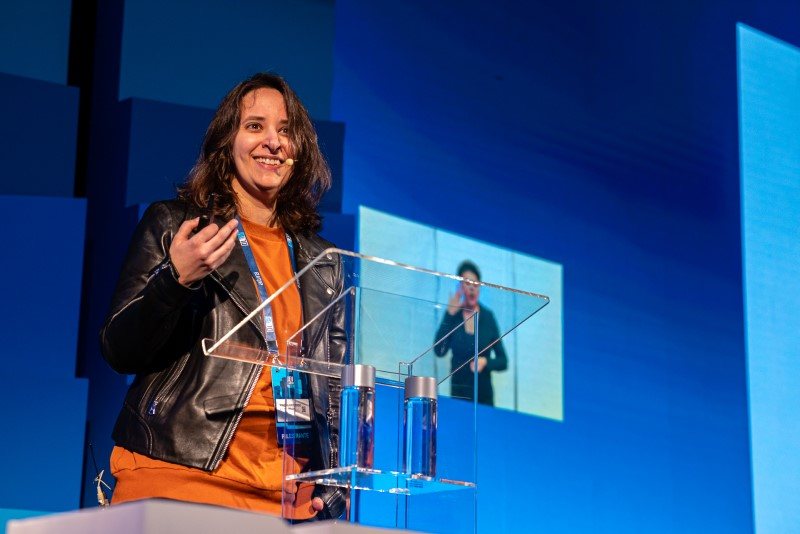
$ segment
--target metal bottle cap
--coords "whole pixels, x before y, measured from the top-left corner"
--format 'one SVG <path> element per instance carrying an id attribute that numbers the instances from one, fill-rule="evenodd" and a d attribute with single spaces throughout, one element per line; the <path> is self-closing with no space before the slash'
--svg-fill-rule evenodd
<path id="1" fill-rule="evenodd" d="M 373 388 L 375 387 L 375 381 L 376 367 L 369 365 L 356 364 L 354 365 L 347 365 L 342 368 L 341 377 L 341 384 L 342 388 L 351 386 Z"/>
<path id="2" fill-rule="evenodd" d="M 437 399 L 437 386 L 435 377 L 417 376 L 410 376 L 405 379 L 405 399 L 414 398 L 424 398 Z"/>

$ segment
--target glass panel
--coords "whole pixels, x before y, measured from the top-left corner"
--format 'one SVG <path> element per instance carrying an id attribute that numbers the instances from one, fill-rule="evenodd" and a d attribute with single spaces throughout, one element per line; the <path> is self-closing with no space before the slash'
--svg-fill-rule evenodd
<path id="1" fill-rule="evenodd" d="M 347 363 L 364 363 L 376 366 L 379 377 L 398 380 L 411 375 L 435 375 L 440 384 L 469 363 L 460 360 L 452 362 L 450 357 L 437 361 L 436 352 L 443 352 L 444 346 L 453 344 L 460 330 L 473 330 L 471 314 L 484 312 L 484 318 L 477 317 L 478 326 L 488 325 L 487 331 L 476 335 L 479 339 L 478 356 L 494 357 L 502 338 L 546 305 L 550 300 L 545 296 L 482 282 L 473 282 L 451 274 L 442 273 L 338 249 L 328 249 L 301 269 L 294 280 L 288 282 L 219 340 L 205 339 L 202 344 L 207 355 L 260 364 L 268 363 L 266 351 L 261 347 L 253 347 L 236 342 L 236 332 L 252 321 L 258 321 L 264 308 L 283 291 L 295 283 L 302 285 L 304 277 L 317 277 L 336 262 L 341 261 L 345 285 L 338 291 L 331 286 L 330 303 L 311 317 L 307 317 L 304 327 L 290 338 L 289 350 L 297 362 L 309 366 L 308 371 L 335 377 L 340 375 L 340 364 L 336 362 L 311 362 L 303 358 L 300 350 L 303 332 L 318 322 L 328 320 L 335 306 L 343 307 L 346 320 L 347 349 L 345 355 Z M 480 293 L 480 300 L 492 303 L 492 309 L 482 308 L 476 312 L 465 308 L 463 304 L 449 305 L 449 299 L 460 287 L 477 289 Z M 280 363 L 274 357 L 271 364 Z"/>

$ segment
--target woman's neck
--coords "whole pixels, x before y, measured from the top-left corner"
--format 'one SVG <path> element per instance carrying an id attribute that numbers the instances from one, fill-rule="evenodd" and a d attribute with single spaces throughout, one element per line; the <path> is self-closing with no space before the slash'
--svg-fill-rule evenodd
<path id="1" fill-rule="evenodd" d="M 251 194 L 242 186 L 238 180 L 233 179 L 232 183 L 232 187 L 236 196 L 236 202 L 239 215 L 243 218 L 263 226 L 274 227 L 278 224 L 275 218 L 275 198 L 271 202 L 261 200 Z"/>

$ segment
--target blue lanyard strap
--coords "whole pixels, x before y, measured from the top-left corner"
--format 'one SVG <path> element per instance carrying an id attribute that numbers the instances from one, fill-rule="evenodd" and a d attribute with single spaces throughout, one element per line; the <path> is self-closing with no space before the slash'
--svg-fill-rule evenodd
<path id="1" fill-rule="evenodd" d="M 297 267 L 295 258 L 294 253 L 294 246 L 293 241 L 291 237 L 288 233 L 285 233 L 288 251 L 293 273 L 296 275 L 297 271 Z M 299 278 L 298 280 L 298 287 L 299 285 Z"/>
<path id="2" fill-rule="evenodd" d="M 309 385 L 306 377 L 298 371 L 274 365 L 271 368 L 273 396 L 275 400 L 277 442 L 280 447 L 290 443 L 292 447 L 309 445 L 313 439 L 313 429 L 311 423 L 311 410 Z M 237 236 L 263 303 L 269 296 L 267 290 L 240 219 L 237 217 L 238 228 Z M 275 332 L 271 305 L 266 305 L 263 311 L 267 349 L 270 354 L 277 356 L 279 352 Z M 297 272 L 294 254 L 294 246 L 292 238 L 286 233 L 286 240 L 293 272 Z"/>
<path id="3" fill-rule="evenodd" d="M 269 296 L 266 286 L 257 264 L 251 247 L 247 238 L 245 230 L 239 217 L 236 217 L 238 226 L 237 237 L 241 246 L 262 302 L 266 300 Z M 273 315 L 271 305 L 267 305 L 263 310 L 264 325 L 268 352 L 272 354 L 278 354 L 277 340 L 274 327 Z M 294 246 L 292 238 L 286 233 L 286 240 L 293 272 L 296 272 L 296 265 L 294 257 Z"/>

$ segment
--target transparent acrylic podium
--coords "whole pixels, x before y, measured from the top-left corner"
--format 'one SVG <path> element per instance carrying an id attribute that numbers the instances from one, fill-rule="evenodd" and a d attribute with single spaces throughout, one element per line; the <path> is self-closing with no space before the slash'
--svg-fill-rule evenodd
<path id="1" fill-rule="evenodd" d="M 293 501 L 313 484 L 335 488 L 349 499 L 349 520 L 375 526 L 431 531 L 475 531 L 477 518 L 477 401 L 486 394 L 485 373 L 502 372 L 499 354 L 503 337 L 544 307 L 550 300 L 545 296 L 486 283 L 477 283 L 452 275 L 337 249 L 328 249 L 312 260 L 298 261 L 298 274 L 220 339 L 203 339 L 205 355 L 300 372 L 312 389 L 325 388 L 328 394 L 322 396 L 324 406 L 313 406 L 309 415 L 294 411 L 295 417 L 280 415 L 278 422 L 291 426 L 301 420 L 332 421 L 337 427 L 339 385 L 343 364 L 366 364 L 376 367 L 374 458 L 371 466 L 339 466 L 335 452 L 326 451 L 333 460 L 329 469 L 318 469 L 300 458 L 310 455 L 287 444 L 284 448 L 284 517 L 292 517 Z M 435 476 L 410 475 L 404 472 L 404 380 L 411 375 L 436 377 L 438 417 Z M 299 331 L 277 331 L 280 352 L 270 354 L 265 347 L 241 343 L 238 331 L 263 324 L 263 309 L 270 303 L 277 314 L 283 299 L 295 298 L 306 287 L 321 288 L 313 299 L 303 298 L 304 321 Z M 479 289 L 479 308 L 472 310 L 458 294 Z M 290 387 L 287 402 L 292 406 L 297 388 Z"/>

